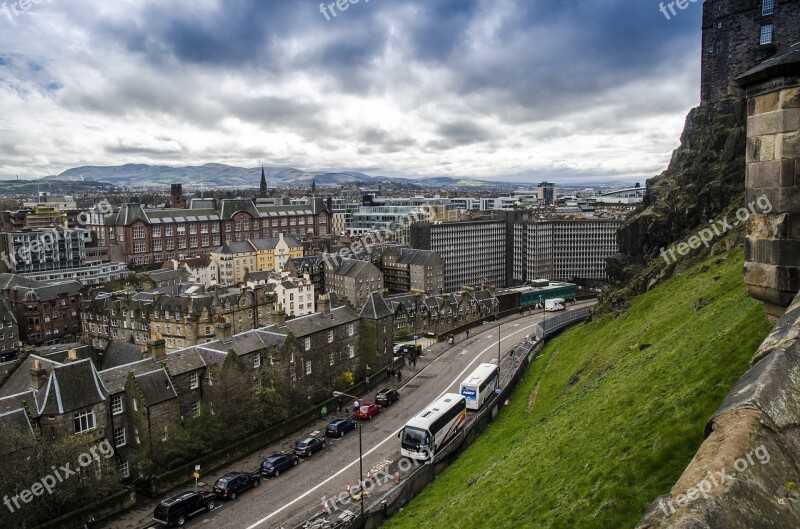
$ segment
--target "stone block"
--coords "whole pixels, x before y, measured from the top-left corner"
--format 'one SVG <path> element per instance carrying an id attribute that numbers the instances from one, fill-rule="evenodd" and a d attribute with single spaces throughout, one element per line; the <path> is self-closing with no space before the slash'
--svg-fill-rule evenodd
<path id="1" fill-rule="evenodd" d="M 795 133 L 793 134 L 784 134 L 777 138 L 776 142 L 779 146 L 776 158 L 781 159 L 792 159 L 792 160 L 800 158 L 800 134 Z"/>
<path id="2" fill-rule="evenodd" d="M 754 262 L 781 266 L 796 267 L 800 265 L 800 240 L 774 239 L 764 239 L 746 238 L 744 246 L 745 250 L 745 260 L 749 262 Z"/>
<path id="3" fill-rule="evenodd" d="M 783 109 L 796 108 L 800 108 L 800 87 L 796 87 L 783 90 L 781 94 L 781 101 L 780 108 Z"/>
<path id="4" fill-rule="evenodd" d="M 795 181 L 794 168 L 793 164 L 784 168 L 784 164 L 780 160 L 748 163 L 747 168 L 746 184 L 748 188 L 762 188 L 773 187 L 794 186 Z"/>
<path id="5" fill-rule="evenodd" d="M 744 273 L 744 282 L 749 286 L 774 290 L 781 293 L 781 298 L 783 293 L 800 291 L 800 266 L 786 267 L 754 262 L 745 262 Z"/>
<path id="6" fill-rule="evenodd" d="M 748 186 L 746 190 L 746 201 L 748 203 L 762 199 L 767 199 L 772 206 L 772 213 L 790 213 L 800 211 L 800 189 L 797 187 L 756 187 Z"/>
<path id="7" fill-rule="evenodd" d="M 781 93 L 778 91 L 773 92 L 755 97 L 755 115 L 771 112 L 778 110 L 779 106 Z"/>
<path id="8" fill-rule="evenodd" d="M 775 134 L 787 132 L 794 132 L 800 129 L 800 108 L 792 108 L 761 114 L 757 114 L 748 118 L 747 129 L 749 137 L 761 136 L 769 134 Z"/>
<path id="9" fill-rule="evenodd" d="M 756 162 L 771 161 L 776 159 L 775 151 L 777 135 L 766 135 L 766 136 L 749 137 L 746 142 L 746 162 Z"/>
<path id="10" fill-rule="evenodd" d="M 781 214 L 756 214 L 751 216 L 747 222 L 747 231 L 746 236 L 755 239 L 783 239 L 787 238 L 789 214 L 783 213 Z"/>

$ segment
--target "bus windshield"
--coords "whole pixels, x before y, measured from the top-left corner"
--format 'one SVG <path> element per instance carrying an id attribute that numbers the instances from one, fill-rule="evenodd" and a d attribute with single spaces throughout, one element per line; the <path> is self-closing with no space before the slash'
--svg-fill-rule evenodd
<path id="1" fill-rule="evenodd" d="M 410 448 L 416 448 L 427 447 L 430 442 L 430 437 L 428 431 L 412 427 L 406 427 L 404 430 L 404 434 L 402 440 L 402 446 Z"/>

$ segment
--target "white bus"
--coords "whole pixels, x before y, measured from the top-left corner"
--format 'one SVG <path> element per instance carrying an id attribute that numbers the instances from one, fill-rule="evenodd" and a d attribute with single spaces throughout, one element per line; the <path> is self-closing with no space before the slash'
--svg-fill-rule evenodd
<path id="1" fill-rule="evenodd" d="M 483 363 L 460 384 L 460 393 L 466 400 L 466 405 L 469 410 L 478 410 L 494 392 L 499 384 L 499 371 L 497 365 L 490 363 Z"/>
<path id="2" fill-rule="evenodd" d="M 429 459 L 448 442 L 453 439 L 457 432 L 462 429 L 466 421 L 466 402 L 463 396 L 452 393 L 447 393 L 429 405 L 420 413 L 411 419 L 400 431 L 399 436 L 401 440 L 401 456 L 419 460 L 425 460 Z"/>

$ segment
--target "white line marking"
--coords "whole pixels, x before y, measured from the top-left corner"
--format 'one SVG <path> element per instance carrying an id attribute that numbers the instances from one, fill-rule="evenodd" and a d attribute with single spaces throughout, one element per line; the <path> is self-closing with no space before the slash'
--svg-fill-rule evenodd
<path id="1" fill-rule="evenodd" d="M 260 520 L 249 526 L 245 529 L 253 529 L 260 526 L 291 506 L 300 501 L 342 474 L 358 463 L 359 459 L 355 459 L 353 462 L 344 467 L 324 481 L 320 483 L 306 492 Z M 479 358 L 493 347 L 497 347 L 495 343 L 477 354 L 475 359 L 459 374 L 435 400 L 447 393 L 450 387 L 462 380 L 463 375 Z M 397 434 L 393 433 L 364 454 L 362 458 L 365 458 L 390 440 L 396 438 Z M 508 335 L 504 338 L 501 338 L 501 342 L 522 331 L 528 328 L 534 327 L 536 323 L 525 327 Z"/>

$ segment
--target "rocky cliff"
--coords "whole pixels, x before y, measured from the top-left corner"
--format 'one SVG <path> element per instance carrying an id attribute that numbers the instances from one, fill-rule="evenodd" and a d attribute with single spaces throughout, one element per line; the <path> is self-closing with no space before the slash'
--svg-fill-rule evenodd
<path id="1" fill-rule="evenodd" d="M 620 252 L 608 261 L 608 274 L 615 290 L 605 298 L 604 307 L 618 309 L 626 307 L 632 297 L 647 290 L 672 274 L 675 265 L 658 258 L 661 249 L 685 239 L 717 217 L 734 210 L 741 204 L 744 194 L 746 135 L 746 106 L 744 100 L 726 100 L 714 103 L 705 103 L 692 110 L 687 117 L 679 148 L 675 150 L 667 170 L 647 182 L 648 190 L 641 209 L 632 216 L 618 234 Z M 709 251 L 697 251 L 698 257 Z"/>

